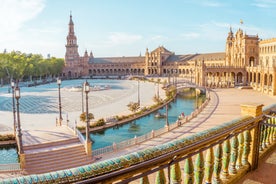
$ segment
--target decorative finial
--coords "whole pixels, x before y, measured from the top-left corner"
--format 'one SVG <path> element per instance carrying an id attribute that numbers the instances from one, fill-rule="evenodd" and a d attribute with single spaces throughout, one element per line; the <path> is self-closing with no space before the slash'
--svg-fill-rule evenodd
<path id="1" fill-rule="evenodd" d="M 244 23 L 242 19 L 240 19 L 240 24 L 242 25 Z"/>

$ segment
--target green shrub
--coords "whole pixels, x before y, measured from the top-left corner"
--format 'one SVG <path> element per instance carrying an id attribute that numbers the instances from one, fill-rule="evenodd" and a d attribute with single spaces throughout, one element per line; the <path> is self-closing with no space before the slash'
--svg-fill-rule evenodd
<path id="1" fill-rule="evenodd" d="M 15 140 L 15 136 L 12 134 L 6 134 L 4 135 L 0 135 L 0 141 L 6 141 Z"/>

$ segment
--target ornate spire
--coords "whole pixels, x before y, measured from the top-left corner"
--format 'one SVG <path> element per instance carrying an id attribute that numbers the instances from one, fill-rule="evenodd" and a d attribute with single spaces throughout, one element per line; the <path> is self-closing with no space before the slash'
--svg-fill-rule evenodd
<path id="1" fill-rule="evenodd" d="M 228 34 L 228 38 L 226 39 L 232 39 L 233 37 L 232 27 L 230 25 L 230 30 Z"/>
<path id="2" fill-rule="evenodd" d="M 72 12 L 70 10 L 70 19 L 69 24 L 73 25 L 74 24 L 72 20 Z"/>

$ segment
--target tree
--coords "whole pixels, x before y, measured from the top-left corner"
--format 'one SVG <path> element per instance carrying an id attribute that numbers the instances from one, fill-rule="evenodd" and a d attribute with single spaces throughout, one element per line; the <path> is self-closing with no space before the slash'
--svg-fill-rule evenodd
<path id="1" fill-rule="evenodd" d="M 156 95 L 154 95 L 153 100 L 156 104 L 161 104 L 162 103 L 162 99 Z"/>
<path id="2" fill-rule="evenodd" d="M 85 122 L 87 121 L 86 116 L 86 112 L 84 112 L 80 114 L 80 121 Z M 88 114 L 88 119 L 89 121 L 93 119 L 94 119 L 94 115 L 91 113 Z"/>
<path id="3" fill-rule="evenodd" d="M 9 53 L 5 52 L 6 53 L 0 53 L 0 76 L 1 80 L 5 80 L 9 83 L 11 79 L 19 80 L 26 79 L 32 81 L 34 76 L 37 77 L 41 77 L 39 78 L 55 75 L 55 76 L 61 74 L 62 70 L 64 66 L 64 59 L 62 58 L 57 58 L 53 57 L 45 59 L 43 59 L 42 55 L 38 54 L 34 54 L 30 53 L 31 54 L 22 53 L 19 51 L 13 51 Z"/>
<path id="4" fill-rule="evenodd" d="M 136 102 L 130 102 L 127 106 L 130 111 L 134 113 L 139 110 L 140 107 L 138 103 Z"/>

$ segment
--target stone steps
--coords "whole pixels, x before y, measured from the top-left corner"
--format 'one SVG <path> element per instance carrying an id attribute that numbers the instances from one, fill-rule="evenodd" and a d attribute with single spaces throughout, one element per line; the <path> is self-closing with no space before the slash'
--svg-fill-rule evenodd
<path id="1" fill-rule="evenodd" d="M 80 148 L 84 146 L 82 145 L 78 145 L 80 146 L 75 145 L 77 146 L 74 146 L 69 149 L 68 148 L 64 149 L 60 149 L 56 151 L 48 151 L 39 153 L 31 154 L 26 154 L 25 156 L 25 160 L 28 162 L 40 161 L 42 157 L 43 158 L 47 158 L 47 160 L 54 160 L 58 157 L 60 156 L 65 157 L 63 158 L 69 157 L 73 155 L 74 156 L 82 156 L 86 155 L 84 151 L 85 150 Z"/>
<path id="2" fill-rule="evenodd" d="M 73 168 L 80 166 L 87 165 L 92 163 L 92 161 L 81 161 L 83 162 L 78 162 L 78 164 L 66 163 L 59 165 L 45 165 L 39 166 L 39 170 L 37 167 L 31 167 L 25 170 L 27 174 L 38 174 L 47 173 L 49 172 L 62 170 L 66 169 Z"/>
<path id="3" fill-rule="evenodd" d="M 32 150 L 31 145 L 25 153 L 25 160 L 26 162 L 25 167 L 25 172 L 28 174 L 37 174 L 59 170 L 72 168 L 84 165 L 91 164 L 93 160 L 92 161 L 92 156 L 87 156 L 85 150 L 84 146 L 80 143 L 77 138 L 78 142 L 75 140 L 65 140 L 57 141 L 52 143 L 48 143 L 38 146 L 35 145 Z"/>
<path id="4" fill-rule="evenodd" d="M 50 147 L 60 146 L 69 144 L 74 143 L 79 143 L 79 139 L 76 137 L 72 137 L 74 138 L 70 138 L 62 140 L 50 142 L 43 143 L 37 144 L 28 145 L 24 145 L 24 147 L 23 147 L 25 152 L 29 150 L 40 149 L 46 148 L 46 149 Z"/>
<path id="5" fill-rule="evenodd" d="M 27 155 L 26 158 L 30 156 L 33 158 L 37 157 L 46 156 L 56 155 L 77 152 L 79 148 L 79 146 L 83 147 L 83 145 L 79 143 L 74 144 L 67 145 L 56 147 L 52 147 L 41 149 L 30 150 L 30 151 L 24 153 Z M 65 151 L 66 148 L 66 153 Z"/>

